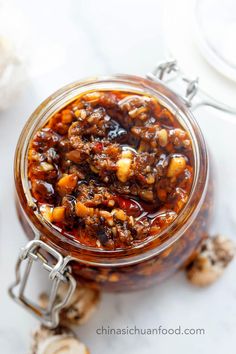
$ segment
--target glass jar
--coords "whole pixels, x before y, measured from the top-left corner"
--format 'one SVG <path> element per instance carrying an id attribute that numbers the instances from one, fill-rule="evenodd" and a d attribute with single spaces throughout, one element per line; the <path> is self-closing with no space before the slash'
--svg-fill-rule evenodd
<path id="1" fill-rule="evenodd" d="M 65 264 L 70 266 L 71 274 L 76 281 L 85 285 L 110 291 L 125 291 L 141 289 L 158 283 L 170 276 L 190 261 L 207 233 L 209 223 L 212 197 L 212 185 L 209 178 L 209 165 L 207 149 L 200 129 L 185 101 L 162 83 L 140 77 L 125 75 L 118 75 L 109 77 L 97 77 L 82 81 L 76 82 L 61 89 L 45 100 L 35 111 L 27 122 L 22 132 L 16 149 L 15 164 L 15 179 L 17 198 L 17 205 L 21 222 L 27 234 L 30 239 L 38 239 L 62 256 Z M 27 159 L 29 144 L 36 131 L 41 128 L 54 113 L 72 101 L 80 94 L 95 90 L 114 90 L 153 95 L 161 104 L 169 109 L 177 118 L 185 129 L 189 132 L 192 142 L 194 153 L 194 181 L 189 199 L 185 207 L 171 224 L 159 234 L 137 246 L 129 249 L 119 249 L 111 251 L 88 247 L 63 236 L 53 225 L 46 221 L 39 212 L 30 191 L 29 182 L 27 178 Z"/>

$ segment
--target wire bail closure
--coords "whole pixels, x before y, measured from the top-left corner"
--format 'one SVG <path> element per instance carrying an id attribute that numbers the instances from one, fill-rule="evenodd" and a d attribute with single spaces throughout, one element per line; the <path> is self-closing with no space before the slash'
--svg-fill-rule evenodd
<path id="1" fill-rule="evenodd" d="M 42 322 L 42 324 L 49 328 L 54 328 L 58 326 L 59 322 L 59 316 L 61 309 L 66 306 L 74 292 L 76 287 L 76 281 L 71 274 L 71 269 L 68 265 L 70 258 L 68 257 L 64 257 L 56 250 L 42 241 L 36 239 L 29 242 L 21 251 L 17 260 L 15 270 L 16 280 L 9 289 L 9 294 L 12 299 L 34 315 L 38 319 Z M 52 283 L 51 290 L 49 296 L 49 300 L 47 308 L 43 308 L 38 305 L 25 296 L 25 290 L 30 274 L 32 266 L 34 262 L 38 262 L 43 266 L 41 267 L 49 273 L 49 278 Z M 57 292 L 61 282 L 68 284 L 68 289 L 63 301 L 58 301 Z M 26 266 L 23 274 L 21 274 L 22 262 L 26 262 Z M 52 260 L 50 263 L 48 259 Z"/>
<path id="2" fill-rule="evenodd" d="M 151 80 L 164 83 L 170 89 L 179 96 L 180 96 L 185 103 L 192 111 L 198 109 L 199 107 L 206 106 L 210 107 L 229 114 L 236 115 L 236 108 L 227 105 L 223 103 L 219 102 L 202 90 L 199 86 L 199 78 L 197 77 L 193 79 L 187 78 L 182 71 L 178 65 L 177 60 L 170 60 L 158 63 L 154 69 L 151 73 L 146 74 L 146 77 Z M 184 93 L 182 94 L 179 92 L 180 86 L 184 86 Z M 170 87 L 173 82 L 175 84 L 173 89 Z M 197 98 L 193 104 L 193 99 L 197 96 Z M 177 84 L 178 82 L 179 86 L 176 88 Z"/>
<path id="3" fill-rule="evenodd" d="M 147 74 L 146 77 L 154 81 L 160 81 L 168 83 L 174 81 L 175 81 L 179 78 L 182 83 L 184 82 L 185 87 L 185 91 L 183 96 L 181 96 L 182 98 L 185 102 L 188 107 L 191 107 L 193 99 L 198 92 L 198 84 L 199 80 L 198 77 L 192 80 L 188 78 L 186 78 L 178 66 L 177 61 L 175 60 L 170 60 L 172 61 L 167 61 L 159 63 L 154 69 L 153 72 Z"/>

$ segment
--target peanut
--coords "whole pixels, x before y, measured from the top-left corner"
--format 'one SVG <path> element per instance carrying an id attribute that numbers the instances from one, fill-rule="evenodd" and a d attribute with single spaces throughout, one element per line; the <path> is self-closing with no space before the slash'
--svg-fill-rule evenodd
<path id="1" fill-rule="evenodd" d="M 99 103 L 100 97 L 101 99 L 101 94 L 99 92 L 93 91 L 95 92 L 86 93 L 88 94 L 83 95 L 83 99 L 86 101 L 91 102 L 89 103 L 96 104 L 98 101 Z"/>
<path id="2" fill-rule="evenodd" d="M 158 133 L 159 142 L 160 146 L 165 147 L 167 145 L 168 141 L 168 134 L 166 129 L 161 129 Z"/>
<path id="3" fill-rule="evenodd" d="M 60 222 L 64 220 L 65 212 L 65 207 L 61 206 L 59 207 L 55 207 L 53 210 L 52 214 L 52 218 L 53 222 Z"/>
<path id="4" fill-rule="evenodd" d="M 112 213 L 114 214 L 116 218 L 122 221 L 126 221 L 127 217 L 126 213 L 121 209 L 113 209 Z"/>
<path id="5" fill-rule="evenodd" d="M 126 182 L 128 179 L 130 171 L 131 163 L 132 162 L 131 159 L 127 158 L 122 158 L 117 161 L 117 172 L 116 174 L 118 179 L 122 182 Z"/>
<path id="6" fill-rule="evenodd" d="M 142 190 L 144 191 L 140 191 L 139 196 L 146 201 L 153 201 L 154 195 L 153 197 L 153 192 L 150 190 Z"/>
<path id="7" fill-rule="evenodd" d="M 177 176 L 183 172 L 186 166 L 186 162 L 185 158 L 180 156 L 181 157 L 172 157 L 172 158 L 169 165 L 167 173 L 167 177 L 175 177 Z"/>
<path id="8" fill-rule="evenodd" d="M 63 196 L 67 194 L 69 194 L 73 191 L 77 184 L 78 177 L 74 174 L 70 174 L 72 175 L 66 175 L 64 176 L 58 181 L 57 186 L 58 191 L 61 196 Z"/>
<path id="9" fill-rule="evenodd" d="M 79 118 L 83 120 L 86 118 L 87 114 L 85 109 L 81 109 L 79 110 L 77 109 L 74 113 L 77 119 L 78 118 Z"/>
<path id="10" fill-rule="evenodd" d="M 113 218 L 112 214 L 109 212 L 104 210 L 100 210 L 100 213 L 99 211 L 100 216 L 104 218 L 109 226 L 113 226 L 114 225 Z"/>
<path id="11" fill-rule="evenodd" d="M 155 176 L 151 174 L 149 174 L 146 179 L 147 184 L 153 184 L 155 181 Z"/>
<path id="12" fill-rule="evenodd" d="M 132 152 L 126 150 L 122 152 L 121 157 L 117 162 L 116 164 L 117 168 L 117 170 L 116 174 L 118 179 L 122 182 L 126 182 L 128 179 L 130 173 L 130 169 L 132 161 Z"/>
<path id="13" fill-rule="evenodd" d="M 122 153 L 122 158 L 128 158 L 132 159 L 133 155 L 132 151 L 127 149 L 128 150 L 123 150 Z"/>
<path id="14" fill-rule="evenodd" d="M 113 207 L 115 205 L 115 201 L 112 199 L 108 201 L 108 205 L 109 207 Z"/>
<path id="15" fill-rule="evenodd" d="M 81 202 L 77 202 L 75 206 L 75 211 L 77 216 L 82 217 L 92 216 L 94 213 L 94 208 L 91 208 L 86 206 L 82 203 Z"/>
<path id="16" fill-rule="evenodd" d="M 134 110 L 129 111 L 129 115 L 131 118 L 135 118 L 139 115 L 142 115 L 142 113 L 146 113 L 148 109 L 147 107 L 142 106 L 142 107 L 132 109 Z"/>
<path id="17" fill-rule="evenodd" d="M 73 120 L 73 116 L 72 112 L 68 109 L 66 109 L 62 111 L 62 122 L 66 124 L 71 123 Z"/>
<path id="18" fill-rule="evenodd" d="M 40 164 L 40 168 L 41 170 L 46 172 L 51 171 L 54 169 L 53 165 L 46 162 L 41 162 Z"/>

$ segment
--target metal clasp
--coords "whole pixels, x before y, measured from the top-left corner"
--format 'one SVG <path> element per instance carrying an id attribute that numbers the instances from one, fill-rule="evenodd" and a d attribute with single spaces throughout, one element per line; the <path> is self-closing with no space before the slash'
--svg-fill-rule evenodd
<path id="1" fill-rule="evenodd" d="M 40 240 L 33 240 L 28 243 L 25 248 L 22 249 L 17 260 L 15 271 L 16 275 L 16 280 L 9 289 L 9 294 L 12 299 L 29 311 L 45 325 L 46 327 L 53 328 L 57 327 L 59 323 L 59 314 L 62 308 L 66 306 L 70 299 L 76 287 L 76 282 L 74 278 L 71 274 L 71 270 L 68 264 L 69 259 L 63 256 L 53 248 Z M 51 292 L 50 292 L 48 305 L 46 309 L 41 307 L 36 303 L 33 302 L 25 296 L 25 290 L 30 274 L 32 266 L 35 261 L 41 263 L 43 269 L 49 272 L 49 278 L 52 283 Z M 63 300 L 59 301 L 57 295 L 57 291 L 61 282 L 68 283 L 68 290 Z M 22 275 L 21 273 L 21 266 L 23 262 L 26 262 L 26 266 Z"/>
<path id="2" fill-rule="evenodd" d="M 152 72 L 147 74 L 147 78 L 157 82 L 164 82 L 168 88 L 172 88 L 172 92 L 173 91 L 182 98 L 188 107 L 191 107 L 191 111 L 198 109 L 199 107 L 206 106 L 219 110 L 223 112 L 235 115 L 236 113 L 236 108 L 228 106 L 221 102 L 216 101 L 213 97 L 210 96 L 199 87 L 199 78 L 190 79 L 186 77 L 178 65 L 177 60 L 171 60 L 169 61 L 165 61 L 158 64 L 156 66 Z M 180 89 L 184 87 L 184 91 L 182 94 Z M 193 102 L 193 101 L 193 100 L 197 94 L 197 99 Z M 174 83 L 174 85 L 170 84 Z M 174 86 L 174 88 L 171 87 Z"/>
<path id="3" fill-rule="evenodd" d="M 185 91 L 182 98 L 189 107 L 192 105 L 192 101 L 198 91 L 198 84 L 199 80 L 198 78 L 192 79 L 186 78 L 178 66 L 176 60 L 171 60 L 173 61 L 168 61 L 159 63 L 154 69 L 153 72 L 147 74 L 148 78 L 154 81 L 164 81 L 168 83 L 175 81 L 177 81 L 177 79 L 180 79 L 180 82 L 184 83 L 185 89 Z"/>

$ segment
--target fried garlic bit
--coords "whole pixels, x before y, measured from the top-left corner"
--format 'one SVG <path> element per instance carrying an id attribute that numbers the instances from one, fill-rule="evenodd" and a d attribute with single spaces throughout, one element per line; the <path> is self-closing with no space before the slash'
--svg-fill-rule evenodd
<path id="1" fill-rule="evenodd" d="M 53 330 L 45 328 L 44 326 L 40 326 L 33 334 L 33 339 L 31 347 L 30 354 L 66 354 L 64 353 L 71 354 L 88 354 L 90 353 L 86 346 L 76 338 L 75 334 L 69 329 L 65 327 L 59 327 Z"/>
<path id="2" fill-rule="evenodd" d="M 66 307 L 61 310 L 60 317 L 60 324 L 67 326 L 74 325 L 80 325 L 86 322 L 91 316 L 95 310 L 99 302 L 100 298 L 100 291 L 78 286 L 74 292 L 69 302 Z M 58 301 L 62 300 L 65 296 L 67 289 L 66 285 L 62 284 L 58 290 Z M 40 306 L 46 308 L 48 304 L 48 295 L 44 293 L 40 295 L 39 302 Z"/>
<path id="3" fill-rule="evenodd" d="M 193 284 L 202 287 L 207 286 L 213 283 L 223 274 L 224 270 L 235 256 L 236 249 L 235 245 L 232 241 L 221 235 L 218 235 L 214 237 L 209 237 L 202 245 L 200 250 L 196 257 L 190 265 L 186 268 L 186 272 L 188 280 Z"/>

